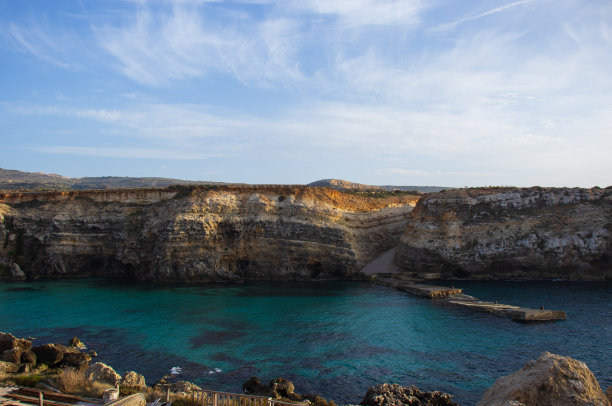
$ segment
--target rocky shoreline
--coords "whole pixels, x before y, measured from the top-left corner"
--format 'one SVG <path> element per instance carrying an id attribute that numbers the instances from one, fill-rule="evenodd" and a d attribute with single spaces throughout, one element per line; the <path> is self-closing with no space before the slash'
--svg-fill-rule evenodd
<path id="1" fill-rule="evenodd" d="M 168 374 L 151 386 L 146 385 L 144 376 L 134 371 L 128 371 L 122 376 L 111 367 L 101 362 L 90 363 L 97 354 L 93 351 L 86 351 L 86 347 L 77 337 L 73 337 L 67 344 L 49 343 L 32 347 L 32 338 L 18 338 L 9 333 L 0 333 L 0 385 L 12 385 L 36 387 L 92 397 L 115 399 L 119 396 L 143 393 L 149 402 L 163 397 L 177 406 L 196 406 L 188 402 L 195 398 L 191 395 L 203 390 L 192 382 L 178 380 L 174 374 Z M 484 394 L 477 406 L 527 406 L 550 405 L 560 406 L 571 405 L 612 406 L 612 387 L 608 387 L 605 394 L 586 364 L 571 358 L 545 352 L 538 360 L 529 362 L 519 371 L 499 379 Z M 438 391 L 426 392 L 416 387 L 385 383 L 368 388 L 360 406 L 459 406 L 451 400 L 452 395 Z M 275 378 L 265 385 L 255 376 L 242 385 L 242 393 L 267 397 L 303 405 L 335 406 L 334 401 L 325 399 L 317 395 L 302 395 L 296 393 L 293 383 L 283 378 Z"/>

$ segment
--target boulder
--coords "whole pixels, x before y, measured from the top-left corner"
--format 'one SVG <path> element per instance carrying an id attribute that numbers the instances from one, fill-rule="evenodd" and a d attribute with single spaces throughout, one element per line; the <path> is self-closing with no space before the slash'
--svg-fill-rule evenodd
<path id="1" fill-rule="evenodd" d="M 22 352 L 21 357 L 21 363 L 34 364 L 36 364 L 37 360 L 36 354 L 31 350 L 27 351 Z"/>
<path id="2" fill-rule="evenodd" d="M 429 392 L 421 391 L 418 387 L 414 386 L 404 387 L 397 384 L 384 384 L 370 387 L 360 405 L 377 406 L 459 406 L 451 400 L 452 396 L 448 394 L 438 391 Z"/>
<path id="3" fill-rule="evenodd" d="M 97 357 L 98 354 L 97 353 L 95 350 L 90 350 L 88 354 L 92 357 Z"/>
<path id="4" fill-rule="evenodd" d="M 301 400 L 301 396 L 294 393 L 295 388 L 292 382 L 284 378 L 280 377 L 271 381 L 269 385 L 273 395 L 277 399 L 281 399 L 283 398 L 293 400 Z"/>
<path id="5" fill-rule="evenodd" d="M 545 352 L 537 361 L 530 361 L 519 371 L 497 380 L 484 394 L 477 406 L 496 406 L 509 405 L 513 402 L 527 406 L 567 406 L 571 405 L 610 406 L 609 402 L 592 373 L 585 364 L 574 359 Z"/>
<path id="6" fill-rule="evenodd" d="M 170 388 L 171 392 L 174 392 L 180 395 L 185 395 L 191 392 L 196 391 L 200 391 L 201 389 L 200 387 L 188 381 L 179 381 L 171 384 Z"/>
<path id="7" fill-rule="evenodd" d="M 62 361 L 64 365 L 72 367 L 79 368 L 83 367 L 91 361 L 91 357 L 87 354 L 77 351 L 73 352 L 69 352 L 65 353 Z"/>
<path id="8" fill-rule="evenodd" d="M 14 349 L 7 350 L 3 352 L 2 353 L 1 360 L 3 361 L 10 362 L 16 364 L 20 364 L 21 362 L 21 356 L 22 352 L 20 348 L 12 348 Z"/>
<path id="9" fill-rule="evenodd" d="M 133 371 L 127 371 L 123 379 L 120 387 L 136 389 L 139 390 L 146 388 L 146 384 L 144 376 Z"/>
<path id="10" fill-rule="evenodd" d="M 11 279 L 16 280 L 23 280 L 27 279 L 25 274 L 17 263 L 13 263 L 10 267 L 10 269 Z"/>
<path id="11" fill-rule="evenodd" d="M 65 347 L 59 344 L 45 344 L 32 348 L 32 350 L 36 356 L 38 363 L 43 363 L 49 366 L 53 366 L 59 364 L 63 359 L 65 352 Z"/>
<path id="12" fill-rule="evenodd" d="M 262 384 L 256 376 L 252 377 L 246 382 L 242 386 L 243 392 L 247 394 L 261 396 L 271 396 L 272 394 L 270 388 L 267 386 Z"/>
<path id="13" fill-rule="evenodd" d="M 24 339 L 20 339 L 9 333 L 0 332 L 0 353 L 4 352 L 4 351 L 13 349 L 18 348 L 23 351 L 27 351 L 31 349 L 32 345 L 31 341 Z"/>
<path id="14" fill-rule="evenodd" d="M 71 338 L 68 343 L 68 347 L 73 347 L 81 350 L 86 348 L 85 344 L 77 337 L 76 336 L 72 338 Z"/>
<path id="15" fill-rule="evenodd" d="M 113 368 L 103 363 L 98 362 L 89 366 L 86 371 L 85 374 L 88 379 L 92 381 L 108 383 L 114 385 L 115 385 L 117 381 L 121 380 L 121 376 L 115 372 Z"/>
<path id="16" fill-rule="evenodd" d="M 9 362 L 4 361 L 0 361 L 0 374 L 15 373 L 17 372 L 19 368 L 16 364 Z"/>

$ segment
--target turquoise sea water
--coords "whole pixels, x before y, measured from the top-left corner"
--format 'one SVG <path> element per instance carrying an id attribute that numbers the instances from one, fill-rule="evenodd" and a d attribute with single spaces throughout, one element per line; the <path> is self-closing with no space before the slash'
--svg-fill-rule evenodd
<path id="1" fill-rule="evenodd" d="M 293 380 L 299 393 L 316 393 L 340 403 L 359 403 L 369 386 L 385 382 L 417 385 L 423 389 L 448 391 L 463 405 L 475 404 L 495 379 L 513 372 L 545 351 L 571 356 L 587 363 L 604 389 L 612 383 L 612 283 L 520 282 L 452 282 L 474 296 L 504 303 L 567 310 L 569 320 L 549 323 L 526 324 L 433 302 L 381 286 L 352 282 L 178 286 L 165 286 L 101 280 L 72 280 L 0 283 L 0 331 L 7 331 L 19 336 L 35 336 L 38 343 L 54 341 L 64 343 L 75 334 L 99 354 L 99 360 L 112 365 L 120 374 L 132 369 L 144 374 L 148 383 L 153 383 L 175 366 L 182 367 L 182 378 L 215 390 L 240 391 L 242 383 L 255 374 L 264 382 L 279 376 Z"/>

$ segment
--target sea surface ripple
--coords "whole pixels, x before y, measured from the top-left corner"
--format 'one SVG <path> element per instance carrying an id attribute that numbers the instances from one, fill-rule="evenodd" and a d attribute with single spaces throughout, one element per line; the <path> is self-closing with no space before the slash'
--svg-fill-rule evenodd
<path id="1" fill-rule="evenodd" d="M 111 364 L 120 374 L 132 369 L 142 373 L 150 385 L 177 366 L 178 379 L 191 380 L 208 389 L 240 392 L 242 383 L 252 376 L 258 376 L 264 382 L 280 376 L 293 380 L 299 393 L 316 393 L 342 404 L 359 403 L 369 386 L 385 382 L 419 386 L 423 389 L 449 392 L 463 405 L 475 404 L 496 379 L 520 369 L 527 361 L 538 358 L 544 350 L 570 356 L 587 363 L 604 389 L 612 383 L 612 328 L 612 283 L 524 282 L 452 282 L 467 293 L 485 300 L 497 300 L 501 303 L 565 310 L 568 315 L 567 321 L 544 323 L 519 323 L 503 318 L 445 305 L 373 284 L 352 282 L 290 283 L 249 283 L 241 285 L 209 285 L 187 286 L 119 282 L 100 279 L 0 283 L 0 330 L 37 338 L 35 344 L 53 341 L 65 343 L 75 334 L 99 354 L 99 361 Z"/>

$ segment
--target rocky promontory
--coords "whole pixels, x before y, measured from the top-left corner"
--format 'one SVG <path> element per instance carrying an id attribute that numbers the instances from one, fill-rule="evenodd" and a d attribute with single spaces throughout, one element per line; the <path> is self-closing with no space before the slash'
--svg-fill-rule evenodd
<path id="1" fill-rule="evenodd" d="M 434 278 L 519 279 L 607 280 L 612 278 L 612 188 L 534 188 L 490 188 L 460 189 L 429 194 L 420 200 L 411 214 L 411 218 L 396 250 L 395 263 L 404 270 L 418 276 Z"/>
<path id="2" fill-rule="evenodd" d="M 195 282 L 258 280 L 310 280 L 359 278 L 361 268 L 384 251 L 395 246 L 408 221 L 409 215 L 419 196 L 389 193 L 387 197 L 376 198 L 328 189 L 299 186 L 181 186 L 159 189 L 123 189 L 88 191 L 9 193 L 0 194 L 0 271 L 13 279 L 55 278 L 93 275 L 162 281 Z"/>

